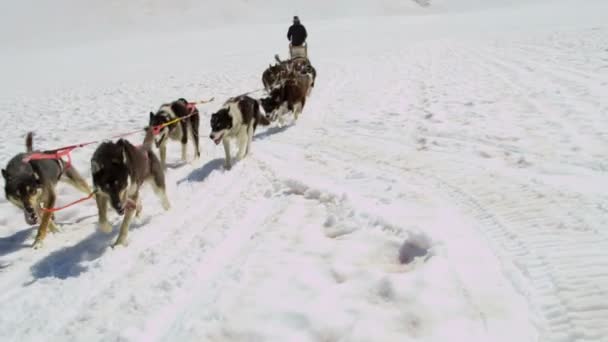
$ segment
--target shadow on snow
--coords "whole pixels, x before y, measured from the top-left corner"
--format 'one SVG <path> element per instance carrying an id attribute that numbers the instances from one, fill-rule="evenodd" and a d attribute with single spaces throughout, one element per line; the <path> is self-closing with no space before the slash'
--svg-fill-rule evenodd
<path id="1" fill-rule="evenodd" d="M 217 158 L 208 162 L 200 168 L 193 170 L 189 175 L 184 178 L 180 179 L 177 183 L 177 186 L 185 182 L 202 182 L 206 180 L 214 171 L 218 170 L 224 170 L 223 166 L 224 164 L 224 158 Z M 288 125 L 281 127 L 271 127 L 262 132 L 259 133 L 254 136 L 254 140 L 262 140 L 267 138 L 275 134 L 280 133 L 285 131 L 294 125 Z M 240 162 L 233 159 L 233 167 Z"/>
<path id="2" fill-rule="evenodd" d="M 177 183 L 179 185 L 184 182 L 203 182 L 213 171 L 218 170 L 223 170 L 224 158 L 217 158 L 208 162 L 200 168 L 193 170 L 189 175 L 184 178 L 180 179 Z"/>
<path id="3" fill-rule="evenodd" d="M 53 252 L 35 264 L 31 268 L 31 274 L 35 279 L 31 282 L 25 285 L 30 285 L 39 279 L 48 278 L 55 278 L 64 279 L 76 277 L 88 271 L 89 267 L 86 263 L 93 261 L 99 258 L 108 250 L 118 234 L 120 222 L 113 227 L 112 233 L 105 233 L 97 230 L 86 238 L 75 245 Z M 134 222 L 131 224 L 130 231 L 140 228 L 150 222 L 151 217 L 142 218 L 142 222 Z"/>
<path id="4" fill-rule="evenodd" d="M 10 236 L 6 237 L 0 238 L 0 256 L 4 256 L 12 253 L 24 248 L 30 247 L 31 246 L 24 243 L 38 227 L 30 227 L 30 228 L 18 231 L 14 234 Z"/>
<path id="5" fill-rule="evenodd" d="M 255 135 L 254 136 L 254 140 L 263 140 L 275 134 L 281 133 L 294 126 L 292 125 L 294 124 L 290 124 L 280 127 L 276 127 L 278 126 L 271 127 Z"/>

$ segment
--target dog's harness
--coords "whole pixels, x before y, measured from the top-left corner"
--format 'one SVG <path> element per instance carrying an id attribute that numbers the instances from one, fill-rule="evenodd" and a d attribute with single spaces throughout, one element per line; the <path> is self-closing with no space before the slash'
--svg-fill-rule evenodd
<path id="1" fill-rule="evenodd" d="M 88 196 L 84 197 L 72 202 L 60 207 L 47 208 L 41 207 L 40 209 L 45 212 L 53 213 L 62 210 L 80 203 L 90 199 L 96 194 L 97 190 L 95 188 Z"/>
<path id="2" fill-rule="evenodd" d="M 33 153 L 23 158 L 22 162 L 26 163 L 33 160 L 55 160 L 58 162 L 60 169 L 60 174 L 63 174 L 64 171 L 70 168 L 72 164 L 71 153 L 73 150 L 81 146 L 74 145 L 65 148 L 47 152 L 39 152 Z M 62 157 L 67 157 L 67 161 L 63 161 Z M 83 146 L 86 144 L 82 144 Z"/>
<path id="3" fill-rule="evenodd" d="M 76 149 L 101 142 L 101 140 L 97 140 L 84 143 L 72 145 L 52 150 L 32 153 L 26 156 L 22 160 L 22 162 L 27 163 L 33 160 L 55 160 L 59 163 L 60 171 L 60 178 L 67 169 L 72 168 L 72 162 L 71 153 Z M 153 134 L 158 135 L 163 128 L 185 119 L 191 116 L 198 115 L 196 104 L 203 104 L 211 102 L 215 99 L 212 97 L 211 99 L 192 102 L 188 102 L 186 105 L 189 114 L 183 117 L 174 119 L 166 123 L 152 127 Z M 40 208 L 43 211 L 52 213 L 72 206 L 87 200 L 93 197 L 97 191 L 96 189 L 86 197 L 77 200 L 62 207 L 50 208 Z M 137 130 L 109 137 L 109 139 L 121 138 L 141 132 L 141 128 Z M 146 160 L 148 159 L 147 151 L 144 155 Z M 67 161 L 62 160 L 66 157 Z"/>
<path id="4" fill-rule="evenodd" d="M 154 135 L 158 135 L 163 128 L 168 127 L 170 131 L 172 130 L 174 126 L 173 127 L 169 127 L 175 124 L 192 116 L 197 115 L 198 115 L 198 111 L 196 105 L 196 103 L 189 102 L 185 105 L 188 111 L 187 115 L 182 117 L 178 117 L 167 122 L 159 125 L 153 126 L 153 131 Z"/>
<path id="5" fill-rule="evenodd" d="M 188 109 L 188 113 L 190 114 L 193 113 L 196 108 L 196 105 L 193 103 L 187 103 L 186 108 Z"/>

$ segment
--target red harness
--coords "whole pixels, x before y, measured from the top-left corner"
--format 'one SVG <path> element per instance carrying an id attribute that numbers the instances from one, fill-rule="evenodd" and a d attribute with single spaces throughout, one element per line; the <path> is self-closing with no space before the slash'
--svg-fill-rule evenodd
<path id="1" fill-rule="evenodd" d="M 193 103 L 189 102 L 189 104 L 188 102 L 186 106 L 188 110 L 189 115 L 190 114 L 192 114 L 196 108 L 196 107 L 195 103 Z"/>
<path id="2" fill-rule="evenodd" d="M 72 165 L 72 161 L 71 154 L 73 150 L 97 143 L 99 142 L 99 140 L 63 147 L 58 149 L 41 152 L 32 153 L 25 157 L 24 156 L 23 162 L 28 162 L 32 160 L 56 160 L 60 161 L 64 157 L 68 158 L 63 170 L 70 168 Z M 86 197 L 77 200 L 61 207 L 51 208 L 41 208 L 42 211 L 49 212 L 55 212 L 72 206 L 87 200 L 91 198 L 95 195 L 95 191 L 94 191 Z M 196 109 L 196 102 L 190 102 L 185 105 L 189 114 L 177 120 L 180 121 L 197 114 L 195 111 Z M 111 136 L 110 139 L 120 138 L 139 133 L 142 131 L 140 129 L 122 134 Z M 152 127 L 154 134 L 158 134 L 161 128 L 167 124 L 157 126 Z M 213 101 L 214 97 L 209 100 L 197 103 L 207 103 Z M 144 156 L 146 160 L 149 158 L 146 150 Z M 143 147 L 140 144 L 138 148 Z"/>
<path id="3" fill-rule="evenodd" d="M 23 160 L 23 162 L 28 162 L 32 160 L 62 160 L 63 157 L 67 157 L 67 160 L 64 169 L 70 168 L 72 164 L 71 153 L 74 149 L 78 148 L 80 146 L 71 146 L 71 147 L 49 152 L 44 152 L 40 153 L 40 152 L 33 153 L 27 156 Z"/>

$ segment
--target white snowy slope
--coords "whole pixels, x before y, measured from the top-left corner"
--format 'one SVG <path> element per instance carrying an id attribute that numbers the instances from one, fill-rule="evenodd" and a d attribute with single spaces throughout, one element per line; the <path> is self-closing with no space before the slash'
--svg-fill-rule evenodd
<path id="1" fill-rule="evenodd" d="M 31 0 L 2 6 L 2 29 L 0 124 L 3 130 L 0 158 L 3 167 L 14 154 L 23 151 L 25 133 L 32 129 L 36 148 L 47 149 L 99 139 L 142 127 L 161 103 L 183 97 L 192 100 L 216 97 L 213 103 L 201 106 L 202 158 L 181 165 L 177 143 L 170 146 L 167 178 L 172 209 L 165 213 L 150 189 L 143 190 L 144 213 L 132 226 L 127 248 L 108 248 L 117 235 L 97 232 L 94 200 L 57 213 L 62 232 L 48 235 L 43 249 L 30 249 L 36 227 L 27 226 L 18 210 L 0 196 L 0 341 L 21 341 L 608 341 L 608 45 L 607 2 L 598 0 L 578 1 L 359 1 L 339 16 L 341 3 L 313 1 L 300 14 L 309 32 L 310 58 L 318 72 L 317 84 L 297 125 L 258 129 L 251 155 L 228 171 L 223 170 L 223 149 L 209 141 L 209 117 L 226 98 L 261 87 L 261 74 L 276 54 L 287 56 L 285 33 L 293 11 L 272 2 L 266 7 L 259 1 L 223 1 L 224 5 L 200 6 L 201 2 L 140 1 L 123 12 L 121 2 L 91 2 L 88 10 L 78 1 L 60 0 L 51 11 L 45 2 Z M 96 145 L 74 151 L 74 165 L 90 180 L 89 159 Z M 58 186 L 60 205 L 82 195 L 64 184 Z M 269 20 L 239 20 L 253 8 Z M 79 31 L 65 17 L 92 23 Z M 213 22 L 212 28 L 188 22 L 196 19 Z M 18 20 L 30 5 L 31 22 Z M 121 217 L 111 214 L 117 228 Z M 129 138 L 141 142 L 141 134 Z"/>

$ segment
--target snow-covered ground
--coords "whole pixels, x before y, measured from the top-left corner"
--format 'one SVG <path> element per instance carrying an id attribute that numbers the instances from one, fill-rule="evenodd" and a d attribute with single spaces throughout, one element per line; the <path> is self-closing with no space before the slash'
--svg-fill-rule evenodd
<path id="1" fill-rule="evenodd" d="M 310 36 L 310 58 L 320 74 L 304 113 L 295 127 L 258 129 L 252 155 L 228 171 L 223 170 L 223 149 L 209 141 L 209 116 L 227 97 L 261 88 L 261 73 L 277 53 L 286 57 L 285 33 L 293 11 L 278 2 L 224 0 L 225 5 L 199 6 L 200 2 L 139 1 L 148 11 L 123 10 L 120 2 L 92 1 L 88 8 L 80 1 L 61 0 L 49 17 L 42 1 L 30 0 L 12 4 L 3 3 L 0 107 L 3 136 L 0 153 L 3 165 L 16 153 L 24 150 L 24 133 L 33 129 L 37 148 L 53 148 L 130 131 L 146 124 L 148 112 L 177 97 L 217 100 L 201 107 L 202 158 L 185 165 L 178 163 L 179 147 L 174 143 L 169 151 L 168 190 L 173 209 L 165 213 L 149 188 L 144 191 L 144 216 L 133 224 L 127 248 L 109 249 L 115 235 L 96 232 L 96 210 L 93 200 L 57 213 L 62 232 L 48 235 L 43 250 L 30 249 L 35 230 L 4 197 L 0 198 L 0 341 L 518 341 L 608 341 L 608 30 L 606 1 L 422 1 L 427 7 L 408 2 L 359 0 L 344 13 L 322 1 L 298 2 Z M 74 164 L 90 179 L 89 160 L 95 145 L 74 151 Z M 82 196 L 66 185 L 59 185 L 59 205 Z M 267 17 L 239 20 L 254 7 Z M 131 23 L 157 23 L 123 35 Z M 182 12 L 188 20 L 171 27 Z M 188 23 L 199 18 L 214 25 Z"/>

